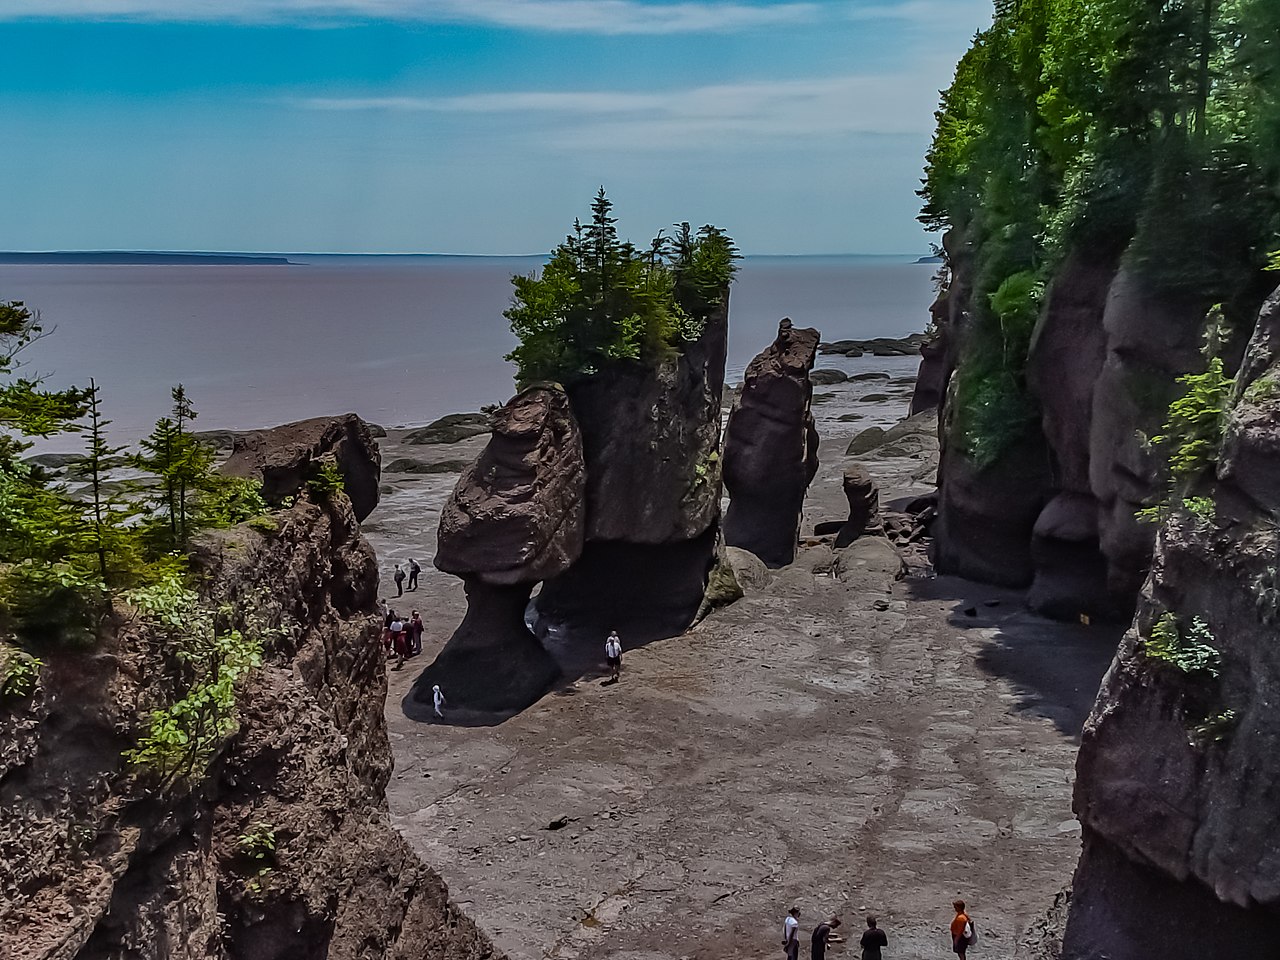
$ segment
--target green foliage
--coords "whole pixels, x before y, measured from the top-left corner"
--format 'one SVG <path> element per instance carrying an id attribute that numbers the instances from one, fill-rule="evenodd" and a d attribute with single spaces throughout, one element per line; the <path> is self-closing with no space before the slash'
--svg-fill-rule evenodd
<path id="1" fill-rule="evenodd" d="M 344 491 L 344 481 L 340 471 L 335 463 L 328 461 L 323 461 L 316 472 L 307 482 L 307 489 L 312 496 L 322 502 L 328 501 L 331 497 Z"/>
<path id="2" fill-rule="evenodd" d="M 1280 217 L 1280 5 L 1274 0 L 1023 0 L 997 3 L 992 26 L 976 36 L 939 104 L 936 131 L 926 161 L 921 219 L 930 228 L 954 231 L 967 250 L 972 289 L 967 350 L 960 363 L 960 398 L 969 405 L 952 420 L 964 445 L 986 459 L 999 456 L 1027 413 L 1022 380 L 1032 295 L 1069 250 L 1080 250 L 1102 263 L 1121 259 L 1155 291 L 1210 302 L 1230 302 L 1249 289 L 1262 266 L 1280 267 L 1273 255 Z"/>
<path id="3" fill-rule="evenodd" d="M 176 575 L 147 587 L 132 591 L 126 598 L 134 603 L 141 618 L 170 639 L 172 653 L 184 678 L 180 695 L 172 703 L 152 711 L 145 733 L 139 738 L 137 747 L 123 754 L 130 763 L 151 773 L 161 789 L 201 777 L 225 739 L 236 729 L 236 686 L 249 672 L 262 664 L 261 642 L 219 622 L 220 617 L 203 606 L 194 592 Z"/>
<path id="4" fill-rule="evenodd" d="M 552 253 L 540 275 L 514 276 L 513 304 L 505 313 L 520 344 L 507 358 L 518 364 L 517 381 L 523 384 L 539 381 L 569 382 L 595 374 L 614 364 L 632 362 L 655 364 L 673 356 L 684 342 L 698 339 L 710 311 L 719 304 L 734 272 L 738 251 L 722 230 L 706 225 L 694 234 L 687 223 L 680 224 L 674 239 L 659 235 L 645 252 L 618 238 L 611 204 L 601 188 L 592 205 L 592 216 L 588 225 L 575 221 L 574 230 Z"/>
<path id="5" fill-rule="evenodd" d="M 1193 618 L 1189 627 L 1184 631 L 1176 614 L 1164 613 L 1152 628 L 1150 637 L 1143 641 L 1143 651 L 1148 659 L 1167 665 L 1186 675 L 1202 675 L 1214 678 L 1218 677 L 1221 655 L 1212 644 L 1216 641 L 1206 623 L 1199 617 Z"/>
<path id="6" fill-rule="evenodd" d="M 43 662 L 22 650 L 6 645 L 0 645 L 0 704 L 28 698 L 34 693 Z"/>
<path id="7" fill-rule="evenodd" d="M 261 891 L 263 881 L 274 867 L 277 841 L 275 827 L 268 822 L 259 822 L 246 832 L 239 835 L 236 841 L 241 870 L 249 875 L 246 886 L 252 893 Z"/>
<path id="8" fill-rule="evenodd" d="M 1237 713 L 1233 710 L 1225 710 L 1191 727 L 1189 734 L 1189 739 L 1193 745 L 1201 747 L 1224 741 L 1230 734 L 1237 722 Z"/>
<path id="9" fill-rule="evenodd" d="M 1207 369 L 1202 373 L 1185 375 L 1177 380 L 1186 390 L 1170 405 L 1162 434 L 1151 438 L 1151 444 L 1168 450 L 1171 495 L 1176 499 L 1181 499 L 1182 492 L 1215 463 L 1225 427 L 1227 408 L 1233 380 L 1225 375 L 1222 360 L 1216 357 L 1209 361 Z"/>

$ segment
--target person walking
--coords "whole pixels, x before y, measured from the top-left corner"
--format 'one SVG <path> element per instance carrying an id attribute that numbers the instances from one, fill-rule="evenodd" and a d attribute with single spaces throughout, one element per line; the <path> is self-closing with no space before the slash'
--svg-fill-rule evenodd
<path id="1" fill-rule="evenodd" d="M 784 938 L 783 942 L 786 960 L 798 960 L 799 948 L 799 923 L 800 911 L 799 907 L 792 907 L 784 921 Z"/>
<path id="2" fill-rule="evenodd" d="M 399 564 L 396 564 L 393 577 L 397 590 L 397 597 L 403 596 L 404 588 L 405 572 Z"/>
<path id="3" fill-rule="evenodd" d="M 418 582 L 421 568 L 417 561 L 411 558 L 409 561 L 408 576 L 408 590 L 415 591 L 418 589 Z"/>
<path id="4" fill-rule="evenodd" d="M 841 919 L 837 916 L 833 916 L 816 927 L 811 934 L 811 952 L 812 960 L 825 960 L 826 950 L 833 930 L 841 925 Z"/>
<path id="5" fill-rule="evenodd" d="M 866 917 L 867 930 L 863 934 L 860 941 L 862 953 L 862 960 L 883 960 L 882 948 L 887 947 L 887 937 L 884 931 L 878 928 L 876 916 L 871 915 Z"/>
<path id="6" fill-rule="evenodd" d="M 955 914 L 949 928 L 952 941 L 952 949 L 960 958 L 965 958 L 968 948 L 977 940 L 971 918 L 967 915 L 965 901 L 956 899 L 953 903 Z"/>
<path id="7" fill-rule="evenodd" d="M 622 656 L 622 648 L 619 636 L 615 630 L 610 632 L 605 644 L 606 660 L 611 674 L 609 683 L 617 683 L 620 679 Z"/>
<path id="8" fill-rule="evenodd" d="M 439 719 L 444 719 L 443 709 L 446 704 L 445 698 L 439 685 L 433 685 L 433 700 L 434 712 Z"/>
<path id="9" fill-rule="evenodd" d="M 421 653 L 422 649 L 422 637 L 425 628 L 420 616 L 419 611 L 414 610 L 408 627 L 409 633 L 409 656 L 415 656 Z"/>

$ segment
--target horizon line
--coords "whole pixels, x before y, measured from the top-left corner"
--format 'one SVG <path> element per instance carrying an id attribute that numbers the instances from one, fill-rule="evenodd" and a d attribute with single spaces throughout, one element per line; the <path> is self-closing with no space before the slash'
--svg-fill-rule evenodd
<path id="1" fill-rule="evenodd" d="M 435 257 L 503 259 L 528 259 L 550 256 L 550 252 L 526 253 L 471 253 L 404 251 L 317 251 L 281 250 L 197 250 L 134 248 L 65 248 L 61 249 L 23 250 L 10 249 L 0 250 L 0 257 L 11 255 L 30 256 L 60 256 L 101 254 L 124 255 L 166 255 L 200 257 L 230 256 L 253 257 L 323 256 L 342 257 Z M 806 253 L 759 252 L 742 253 L 742 257 L 797 258 L 841 257 L 933 257 L 933 252 L 870 252 L 826 251 Z"/>

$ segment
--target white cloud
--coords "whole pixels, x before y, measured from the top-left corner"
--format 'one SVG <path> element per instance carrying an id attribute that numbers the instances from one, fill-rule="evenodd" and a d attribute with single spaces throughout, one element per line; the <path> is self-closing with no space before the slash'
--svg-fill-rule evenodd
<path id="1" fill-rule="evenodd" d="M 505 115 L 501 121 L 507 125 L 523 116 L 536 118 L 538 143 L 575 150 L 660 150 L 774 141 L 800 141 L 860 134 L 924 136 L 931 131 L 938 90 L 935 80 L 916 71 L 902 74 L 857 75 L 728 84 L 658 92 L 569 91 L 555 92 L 510 91 L 443 97 L 306 98 L 287 102 L 308 110 L 418 112 L 445 114 Z"/>
<path id="2" fill-rule="evenodd" d="M 863 21 L 886 20 L 896 20 L 929 27 L 941 32 L 956 29 L 970 29 L 989 26 L 993 9 L 992 0 L 896 0 L 896 2 L 882 2 L 866 4 L 856 3 L 851 5 L 847 15 L 850 19 Z"/>
<path id="3" fill-rule="evenodd" d="M 632 0 L 0 0 L 0 20 L 40 19 L 117 20 L 152 22 L 309 23 L 379 20 L 449 23 L 478 23 L 517 29 L 614 35 L 721 32 L 798 22 L 815 18 L 820 6 L 813 2 L 736 2 L 732 0 L 687 0 L 653 4 Z"/>

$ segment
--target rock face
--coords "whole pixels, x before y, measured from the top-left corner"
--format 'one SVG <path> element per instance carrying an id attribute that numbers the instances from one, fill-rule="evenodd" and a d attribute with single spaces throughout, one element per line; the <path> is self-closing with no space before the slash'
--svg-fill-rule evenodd
<path id="1" fill-rule="evenodd" d="M 560 672 L 555 662 L 526 625 L 524 613 L 535 584 L 568 571 L 582 554 L 586 521 L 584 496 L 586 485 L 582 440 L 566 394 L 557 388 L 533 387 L 522 392 L 494 414 L 492 438 L 475 463 L 466 469 L 441 513 L 435 566 L 465 579 L 468 614 L 433 663 L 422 672 L 404 703 L 408 715 L 425 720 L 433 715 L 433 686 L 439 684 L 450 705 L 499 714 L 523 709 L 543 695 Z"/>
<path id="2" fill-rule="evenodd" d="M 1067 256 L 1047 291 L 1044 308 L 1032 339 L 1027 368 L 1028 386 L 1040 404 L 1042 428 L 1049 445 L 1055 486 L 1062 492 L 1048 504 L 1033 530 L 1032 557 L 1036 575 L 1027 603 L 1034 611 L 1060 619 L 1073 619 L 1081 614 L 1109 619 L 1131 615 L 1131 593 L 1111 589 L 1099 541 L 1099 505 L 1090 482 L 1094 390 L 1107 356 L 1107 335 L 1102 322 L 1109 292 L 1117 270 L 1118 256 L 1074 251 Z"/>
<path id="3" fill-rule="evenodd" d="M 678 635 L 694 621 L 714 562 L 720 512 L 720 423 L 728 324 L 728 291 L 709 317 L 698 340 L 684 345 L 683 352 L 653 368 L 625 365 L 569 386 L 570 405 L 581 430 L 586 472 L 586 542 L 581 558 L 563 574 L 545 582 L 536 600 L 540 632 L 583 636 L 595 650 L 602 632 L 617 626 L 625 642 Z"/>
<path id="4" fill-rule="evenodd" d="M 944 448 L 939 474 L 938 518 L 934 528 L 933 560 L 939 572 L 1009 587 L 1027 587 L 1035 575 L 1031 552 L 1032 531 L 1052 492 L 1048 449 L 1038 428 L 1033 425 L 998 461 L 982 467 L 950 447 Z"/>
<path id="5" fill-rule="evenodd" d="M 345 496 L 320 506 L 304 500 L 275 517 L 275 532 L 265 522 L 217 533 L 201 543 L 197 562 L 210 602 L 234 604 L 242 630 L 268 630 L 266 663 L 249 676 L 238 699 L 239 730 L 223 745 L 200 787 L 154 793 L 131 773 L 121 756 L 158 702 L 172 693 L 173 664 L 164 660 L 165 641 L 135 619 L 122 617 L 106 630 L 97 649 L 49 654 L 33 697 L 0 706 L 0 924 L 5 960 L 231 960 L 250 956 L 258 960 L 397 960 L 410 957 L 495 957 L 485 936 L 450 903 L 443 881 L 419 861 L 389 822 L 384 796 L 392 765 L 383 709 L 386 686 L 375 615 L 376 563 Z M 240 838 L 265 826 L 275 833 L 268 871 L 259 875 Z"/>
<path id="6" fill-rule="evenodd" d="M 363 521 L 378 504 L 381 456 L 369 425 L 353 413 L 338 417 L 310 419 L 273 428 L 235 434 L 231 456 L 220 469 L 230 476 L 261 478 L 264 496 L 270 504 L 278 504 L 304 486 L 325 454 L 331 454 L 343 478 L 345 491 L 350 500 L 357 519 Z"/>
<path id="7" fill-rule="evenodd" d="M 1135 511 L 1161 494 L 1164 480 L 1160 455 L 1144 446 L 1141 437 L 1158 434 L 1169 403 L 1177 396 L 1177 377 L 1204 368 L 1200 349 L 1207 303 L 1157 295 L 1129 270 L 1121 269 L 1110 289 L 1103 320 L 1107 336 L 1107 355 L 1094 388 L 1089 463 L 1091 491 L 1100 504 L 1099 531 L 1101 550 L 1107 560 L 1109 589 L 1116 595 L 1135 596 L 1149 568 L 1155 530 L 1135 519 Z"/>
<path id="8" fill-rule="evenodd" d="M 789 319 L 782 320 L 777 339 L 751 362 L 745 371 L 743 389 L 730 415 L 726 431 L 724 481 L 731 500 L 725 519 L 725 542 L 755 554 L 772 568 L 786 565 L 795 558 L 804 494 L 817 469 L 817 434 L 811 410 L 812 388 L 809 378 L 820 337 L 818 330 L 793 327 Z"/>
<path id="9" fill-rule="evenodd" d="M 1076 809 L 1084 830 L 1084 849 L 1076 877 L 1062 956 L 1071 960 L 1106 956 L 1119 960 L 1158 956 L 1181 960 L 1208 955 L 1256 960 L 1275 955 L 1280 932 L 1280 821 L 1274 816 L 1280 791 L 1280 714 L 1274 702 L 1280 683 L 1280 597 L 1276 569 L 1280 544 L 1274 520 L 1280 505 L 1280 357 L 1280 295 L 1265 306 L 1243 368 L 1214 480 L 1195 492 L 1215 502 L 1212 521 L 1178 509 L 1160 531 L 1152 569 L 1133 626 L 1122 643 L 1085 728 L 1077 770 Z"/>
<path id="10" fill-rule="evenodd" d="M 493 436 L 477 460 L 463 472 L 441 515 L 435 564 L 440 570 L 461 576 L 475 576 L 493 585 L 534 584 L 563 572 L 580 556 L 584 539 L 586 478 L 582 439 L 564 391 L 535 386 L 519 394 L 493 416 Z"/>

